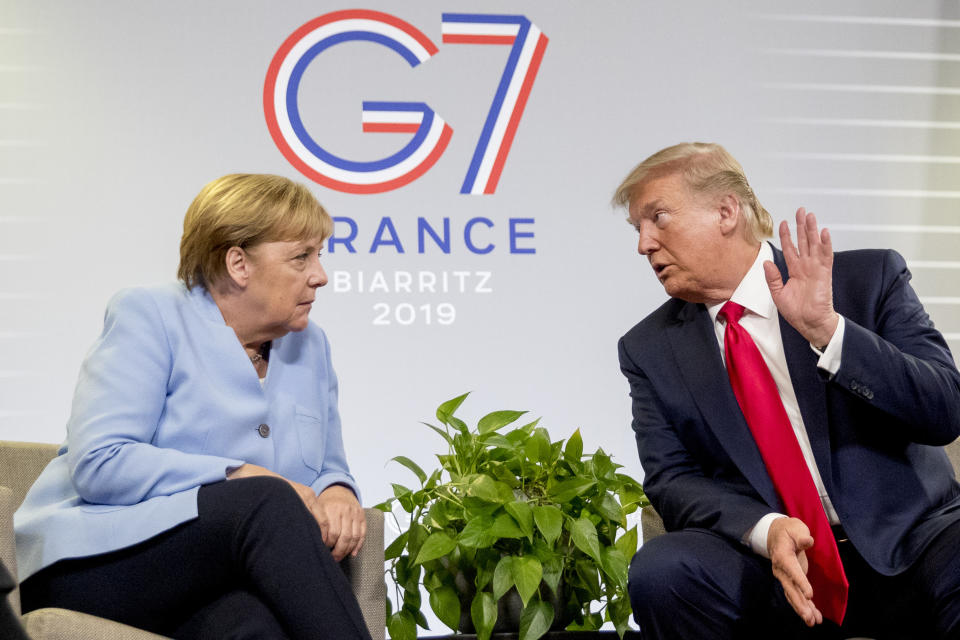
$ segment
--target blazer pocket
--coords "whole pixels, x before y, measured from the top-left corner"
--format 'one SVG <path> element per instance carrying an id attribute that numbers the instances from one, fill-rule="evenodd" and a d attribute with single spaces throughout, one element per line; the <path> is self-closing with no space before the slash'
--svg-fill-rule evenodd
<path id="1" fill-rule="evenodd" d="M 296 425 L 302 459 L 305 465 L 319 474 L 322 469 L 325 450 L 325 438 L 324 421 L 301 407 L 296 406 Z"/>
<path id="2" fill-rule="evenodd" d="M 117 505 L 99 504 L 85 503 L 80 505 L 80 508 L 83 512 L 96 514 L 101 513 L 107 513 L 121 510 L 126 508 L 131 505 Z"/>

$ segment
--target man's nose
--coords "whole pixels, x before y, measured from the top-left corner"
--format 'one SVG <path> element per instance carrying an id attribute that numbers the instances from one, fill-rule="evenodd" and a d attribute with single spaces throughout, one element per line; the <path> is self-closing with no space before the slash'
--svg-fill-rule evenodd
<path id="1" fill-rule="evenodd" d="M 660 246 L 656 232 L 652 225 L 645 222 L 640 225 L 639 233 L 638 252 L 642 255 L 648 255 L 657 250 Z"/>

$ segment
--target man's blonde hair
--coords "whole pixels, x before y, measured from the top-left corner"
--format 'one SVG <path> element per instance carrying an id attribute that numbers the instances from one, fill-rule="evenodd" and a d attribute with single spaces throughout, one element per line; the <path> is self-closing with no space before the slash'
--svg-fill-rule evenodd
<path id="1" fill-rule="evenodd" d="M 197 285 L 208 288 L 226 275 L 226 253 L 232 247 L 250 248 L 262 242 L 310 239 L 317 237 L 327 238 L 333 233 L 333 220 L 306 187 L 281 176 L 261 174 L 231 174 L 214 180 L 203 187 L 186 212 L 180 246 L 178 276 L 190 289 Z"/>
<path id="2" fill-rule="evenodd" d="M 622 182 L 614 194 L 613 201 L 616 206 L 628 207 L 642 185 L 650 179 L 678 172 L 684 177 L 689 188 L 695 193 L 713 195 L 731 192 L 738 200 L 747 222 L 747 229 L 757 242 L 773 235 L 773 218 L 760 203 L 748 182 L 743 169 L 739 162 L 719 144 L 711 143 L 693 142 L 677 144 L 658 151 L 637 165 Z"/>

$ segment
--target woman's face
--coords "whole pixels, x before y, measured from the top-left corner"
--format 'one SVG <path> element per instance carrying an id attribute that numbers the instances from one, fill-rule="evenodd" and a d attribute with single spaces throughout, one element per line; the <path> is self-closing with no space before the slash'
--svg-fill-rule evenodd
<path id="1" fill-rule="evenodd" d="M 263 242 L 245 251 L 250 259 L 249 276 L 245 294 L 249 306 L 248 313 L 259 322 L 261 332 L 279 337 L 291 331 L 300 331 L 306 328 L 316 289 L 327 284 L 327 276 L 319 260 L 323 243 L 322 237 L 307 240 Z"/>

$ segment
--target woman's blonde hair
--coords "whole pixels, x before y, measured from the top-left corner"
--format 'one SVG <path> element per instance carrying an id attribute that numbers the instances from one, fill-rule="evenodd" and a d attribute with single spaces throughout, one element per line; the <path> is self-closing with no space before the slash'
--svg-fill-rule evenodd
<path id="1" fill-rule="evenodd" d="M 262 242 L 297 240 L 318 237 L 327 238 L 333 233 L 333 220 L 306 187 L 281 176 L 262 174 L 231 174 L 214 180 L 203 187 L 186 212 L 180 246 L 178 277 L 189 288 L 199 285 L 208 288 L 226 275 L 226 253 L 232 247 L 250 248 Z"/>
<path id="2" fill-rule="evenodd" d="M 759 202 L 745 175 L 743 168 L 737 160 L 719 144 L 711 143 L 693 142 L 674 145 L 656 152 L 634 168 L 617 189 L 613 198 L 613 204 L 628 208 L 639 187 L 649 179 L 677 172 L 683 175 L 688 186 L 694 193 L 706 194 L 731 193 L 736 196 L 745 215 L 748 230 L 756 241 L 772 236 L 773 221 L 771 216 Z"/>

